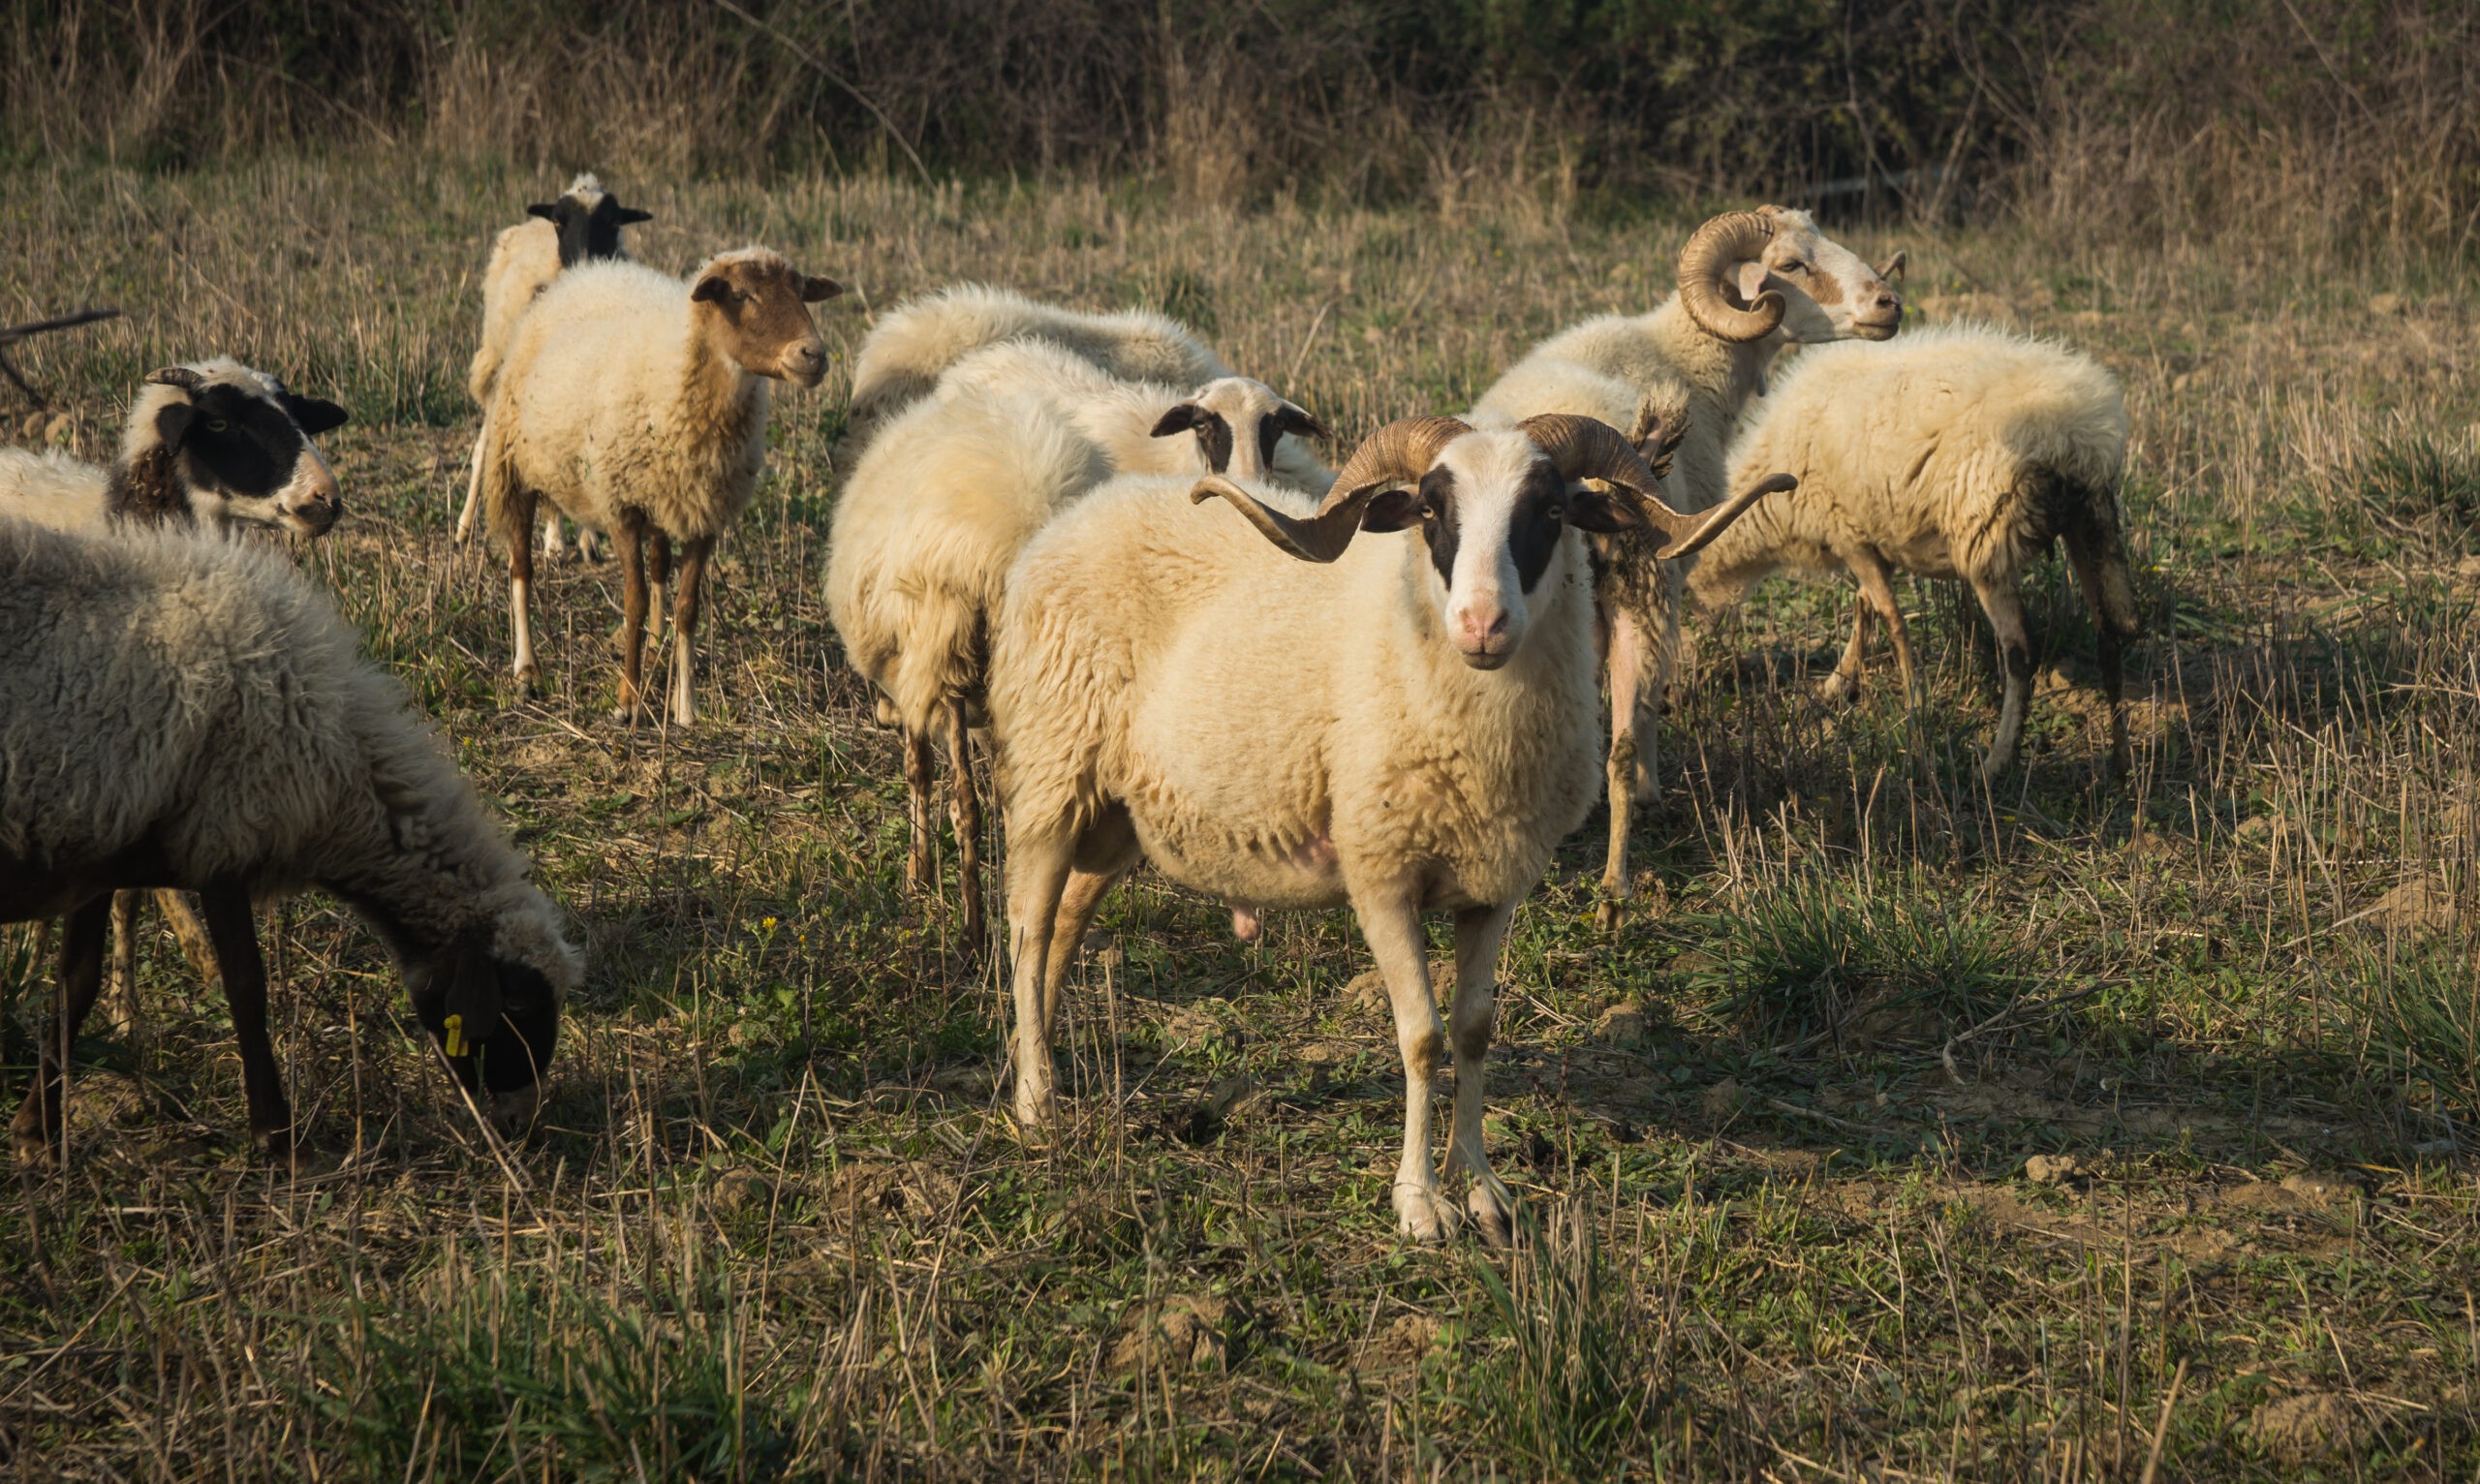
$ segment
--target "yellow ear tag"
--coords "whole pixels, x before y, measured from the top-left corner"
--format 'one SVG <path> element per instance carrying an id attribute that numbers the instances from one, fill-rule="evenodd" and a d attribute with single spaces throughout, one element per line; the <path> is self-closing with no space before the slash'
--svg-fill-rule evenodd
<path id="1" fill-rule="evenodd" d="M 446 1044 L 446 1054 L 452 1058 L 465 1056 L 467 1052 L 463 1037 L 461 1015 L 450 1015 L 445 1019 Z"/>

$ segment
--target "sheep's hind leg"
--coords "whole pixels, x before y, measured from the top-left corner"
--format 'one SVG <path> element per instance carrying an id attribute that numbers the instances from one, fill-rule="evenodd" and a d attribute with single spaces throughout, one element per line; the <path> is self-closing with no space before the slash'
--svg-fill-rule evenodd
<path id="1" fill-rule="evenodd" d="M 979 868 L 981 818 L 966 706 L 962 698 L 950 698 L 947 704 L 948 757 L 951 822 L 957 845 L 963 934 L 969 955 L 977 959 L 985 946 L 986 927 Z"/>
<path id="2" fill-rule="evenodd" d="M 1391 1195 L 1402 1231 L 1421 1242 L 1441 1242 L 1452 1234 L 1461 1221 L 1456 1206 L 1446 1198 L 1430 1151 L 1438 1063 L 1444 1037 L 1428 971 L 1416 897 L 1380 902 L 1354 901 L 1359 923 L 1389 992 L 1407 1087 L 1406 1119 L 1401 1156 Z"/>
<path id="3" fill-rule="evenodd" d="M 1984 780 L 1994 779 L 2011 763 L 2020 741 L 2030 686 L 2031 669 L 2028 633 L 2019 594 L 2011 581 L 1975 578 L 1971 583 L 1996 634 L 2005 668 L 2004 693 L 2000 723 L 1981 771 Z"/>
<path id="4" fill-rule="evenodd" d="M 910 840 L 906 878 L 907 890 L 923 895 L 935 889 L 936 874 L 933 856 L 933 826 L 931 820 L 931 804 L 933 757 L 931 736 L 907 727 L 901 731 L 903 774 L 907 789 Z"/>
<path id="5" fill-rule="evenodd" d="M 1072 843 L 1062 828 L 1035 835 L 1023 819 L 1013 819 L 1007 881 L 1011 942 L 1011 980 L 1014 1019 L 1014 1081 L 1012 1107 L 1016 1123 L 1026 1130 L 1045 1128 L 1056 1120 L 1055 1068 L 1051 1047 L 1050 1007 L 1045 983 L 1062 904 L 1071 869 Z"/>
<path id="6" fill-rule="evenodd" d="M 60 999 L 55 1019 L 44 1036 L 37 1075 L 14 1121 L 12 1132 L 16 1158 L 25 1164 L 48 1164 L 55 1149 L 65 1143 L 65 1100 L 69 1054 L 78 1033 L 100 994 L 104 969 L 105 936 L 109 923 L 111 902 L 108 893 L 84 904 L 69 914 L 56 962 Z"/>
<path id="7" fill-rule="evenodd" d="M 1644 683 L 1647 658 L 1643 631 L 1634 616 L 1621 611 L 1612 616 L 1608 653 L 1612 737 L 1605 764 L 1609 823 L 1605 869 L 1601 880 L 1597 920 L 1603 933 L 1616 932 L 1623 921 L 1630 889 L 1628 865 L 1628 837 L 1632 825 L 1640 689 Z"/>
<path id="8" fill-rule="evenodd" d="M 650 587 L 649 621 L 653 637 L 660 637 L 669 615 L 666 597 L 671 581 L 673 552 L 670 535 L 657 528 L 649 537 L 647 569 Z"/>
<path id="9" fill-rule="evenodd" d="M 1500 1247 L 1512 1244 L 1514 1204 L 1507 1189 L 1488 1166 L 1483 1141 L 1485 1061 L 1494 1025 L 1496 977 L 1501 946 L 1514 909 L 1512 905 L 1464 910 L 1456 914 L 1456 982 L 1450 1012 L 1450 1036 L 1455 1072 L 1455 1090 L 1446 1170 L 1450 1176 L 1461 1169 L 1473 1181 L 1466 1205 L 1485 1240 Z"/>
<path id="10" fill-rule="evenodd" d="M 555 510 L 547 512 L 543 517 L 542 529 L 542 544 L 546 557 L 555 562 L 564 560 L 570 555 L 563 527 L 561 514 Z"/>
<path id="11" fill-rule="evenodd" d="M 644 516 L 625 510 L 613 523 L 614 546 L 622 572 L 623 613 L 618 644 L 622 670 L 613 720 L 634 726 L 645 708 L 643 682 L 644 633 L 649 597 L 644 567 Z"/>
<path id="12" fill-rule="evenodd" d="M 512 671 L 521 692 L 530 690 L 539 673 L 534 646 L 530 611 L 530 591 L 534 573 L 533 528 L 534 496 L 524 491 L 512 491 L 507 496 L 511 508 L 504 527 L 510 542 L 510 581 L 513 652 Z"/>
<path id="13" fill-rule="evenodd" d="M 676 726 L 689 727 L 697 721 L 694 695 L 694 643 L 702 606 L 702 585 L 716 539 L 710 536 L 687 541 L 683 545 L 671 640 L 671 719 Z"/>
<path id="14" fill-rule="evenodd" d="M 295 1150 L 292 1119 L 267 1027 L 265 974 L 246 889 L 229 887 L 202 891 L 201 898 L 206 923 L 215 947 L 242 1067 L 244 1091 L 253 1142 L 262 1152 L 291 1161 Z"/>
<path id="15" fill-rule="evenodd" d="M 455 523 L 452 539 L 454 543 L 461 545 L 470 541 L 482 504 L 482 474 L 485 448 L 489 439 L 489 420 L 487 410 L 469 457 L 469 482 L 466 500 Z"/>
<path id="16" fill-rule="evenodd" d="M 1046 1036 L 1055 1033 L 1066 978 L 1102 900 L 1111 888 L 1142 856 L 1127 810 L 1114 805 L 1084 832 L 1071 854 L 1071 866 L 1058 910 L 1044 970 L 1043 1007 Z"/>
<path id="17" fill-rule="evenodd" d="M 2104 694 L 2109 710 L 2110 748 L 2108 771 L 2112 778 L 2124 777 L 2132 767 L 2124 692 L 2124 634 L 2110 610 L 2103 584 L 2111 561 L 2124 561 L 2106 541 L 2081 536 L 2071 529 L 2063 539 L 2069 561 L 2093 621 Z"/>
<path id="18" fill-rule="evenodd" d="M 1853 603 L 1853 623 L 1851 634 L 1844 652 L 1833 672 L 1821 686 L 1821 695 L 1828 702 L 1846 702 L 1856 697 L 1860 691 L 1865 671 L 1866 649 L 1874 604 L 1866 594 L 1855 592 Z"/>
<path id="19" fill-rule="evenodd" d="M 116 890 L 111 895 L 110 923 L 110 964 L 106 990 L 101 1001 L 106 1022 L 115 1032 L 132 1033 L 139 1027 L 136 953 L 143 896 L 138 889 Z"/>

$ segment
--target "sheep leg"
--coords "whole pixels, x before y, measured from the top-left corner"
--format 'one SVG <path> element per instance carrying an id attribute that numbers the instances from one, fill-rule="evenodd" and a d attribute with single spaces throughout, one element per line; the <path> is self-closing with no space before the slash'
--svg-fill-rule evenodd
<path id="1" fill-rule="evenodd" d="M 1855 592 L 1853 603 L 1853 623 L 1851 636 L 1838 665 L 1821 689 L 1821 696 L 1830 702 L 1849 701 L 1859 694 L 1865 670 L 1867 640 L 1875 605 L 1866 594 Z"/>
<path id="2" fill-rule="evenodd" d="M 1664 600 L 1658 617 L 1658 631 L 1649 634 L 1640 621 L 1638 627 L 1639 677 L 1635 690 L 1638 743 L 1632 788 L 1634 802 L 1648 805 L 1658 799 L 1658 717 L 1676 676 L 1684 644 L 1680 614 L 1684 603 L 1684 582 L 1674 563 L 1661 563 L 1658 578 Z"/>
<path id="3" fill-rule="evenodd" d="M 708 535 L 683 542 L 673 623 L 671 663 L 671 718 L 674 724 L 685 727 L 696 724 L 694 693 L 694 641 L 701 611 L 703 580 L 716 539 Z"/>
<path id="4" fill-rule="evenodd" d="M 2000 723 L 1981 771 L 1984 780 L 1994 779 L 2011 763 L 2020 740 L 2030 687 L 2031 669 L 2028 633 L 2019 594 L 2011 582 L 1974 577 L 1971 583 L 1995 633 L 2005 666 L 2004 694 Z"/>
<path id="5" fill-rule="evenodd" d="M 660 528 L 651 532 L 649 541 L 648 576 L 650 587 L 649 620 L 654 635 L 659 636 L 668 616 L 666 595 L 671 580 L 673 552 L 670 535 Z"/>
<path id="6" fill-rule="evenodd" d="M 485 449 L 489 442 L 489 415 L 486 407 L 481 425 L 469 457 L 469 485 L 465 502 L 454 527 L 452 540 L 455 544 L 463 544 L 470 541 L 481 507 Z"/>
<path id="7" fill-rule="evenodd" d="M 1512 1195 L 1489 1167 L 1483 1142 L 1485 1060 L 1494 1026 L 1496 975 L 1502 943 L 1513 912 L 1513 904 L 1464 910 L 1456 913 L 1456 981 L 1448 1024 L 1455 1070 L 1455 1091 L 1445 1173 L 1468 1172 L 1473 1182 L 1466 1205 L 1484 1240 L 1501 1247 L 1512 1244 Z"/>
<path id="8" fill-rule="evenodd" d="M 2120 624 L 2113 618 L 2103 586 L 2111 554 L 2105 545 L 2070 530 L 2063 544 L 2093 621 L 2104 693 L 2110 715 L 2110 754 L 2107 771 L 2112 778 L 2124 777 L 2132 767 L 2124 693 L 2124 637 Z"/>
<path id="9" fill-rule="evenodd" d="M 539 672 L 535 653 L 530 617 L 530 589 L 534 574 L 533 517 L 536 500 L 529 490 L 513 489 L 507 492 L 508 513 L 504 526 L 510 545 L 512 624 L 514 653 L 512 666 L 521 690 L 529 688 Z"/>
<path id="10" fill-rule="evenodd" d="M 906 878 L 908 890 L 925 894 L 935 888 L 936 871 L 932 857 L 934 833 L 931 819 L 932 740 L 927 734 L 907 728 L 902 731 L 903 772 L 907 789 L 910 831 L 910 847 Z"/>
<path id="11" fill-rule="evenodd" d="M 1600 885 L 1597 922 L 1604 933 L 1618 931 L 1630 891 L 1627 856 L 1633 813 L 1639 694 L 1645 678 L 1645 647 L 1642 628 L 1633 614 L 1614 613 L 1609 653 L 1612 737 L 1606 762 L 1606 788 L 1610 819 L 1605 868 Z"/>
<path id="12" fill-rule="evenodd" d="M 136 951 L 142 896 L 137 889 L 113 891 L 110 906 L 110 966 L 102 1005 L 107 1024 L 116 1032 L 133 1032 L 138 1025 L 136 969 Z"/>
<path id="13" fill-rule="evenodd" d="M 1044 997 L 1045 1036 L 1054 1035 L 1068 973 L 1107 892 L 1142 856 L 1131 820 L 1124 807 L 1108 809 L 1080 838 L 1070 858 L 1070 870 L 1061 900 L 1044 967 Z"/>
<path id="14" fill-rule="evenodd" d="M 216 959 L 211 941 L 204 924 L 182 891 L 162 887 L 154 892 L 156 904 L 171 927 L 188 962 L 202 983 L 213 983 L 218 977 Z"/>
<path id="15" fill-rule="evenodd" d="M 649 599 L 644 563 L 645 521 L 642 513 L 624 510 L 612 525 L 613 545 L 622 572 L 623 614 L 618 640 L 622 671 L 614 720 L 635 726 L 644 703 L 642 677 L 644 629 Z"/>
<path id="16" fill-rule="evenodd" d="M 49 1163 L 55 1145 L 65 1146 L 64 1107 L 70 1053 L 76 1036 L 100 994 L 104 969 L 105 937 L 112 909 L 108 894 L 80 906 L 68 915 L 57 961 L 57 980 L 61 996 L 56 1018 L 44 1039 L 37 1076 L 13 1123 L 13 1140 L 17 1159 L 29 1165 Z"/>
<path id="17" fill-rule="evenodd" d="M 1438 1062 L 1446 1037 L 1438 1016 L 1415 896 L 1396 900 L 1354 903 L 1361 929 L 1387 987 L 1408 1088 L 1403 1148 L 1391 1193 L 1401 1231 L 1422 1242 L 1441 1242 L 1453 1233 L 1462 1219 L 1455 1205 L 1445 1197 L 1430 1150 Z"/>
<path id="18" fill-rule="evenodd" d="M 228 887 L 202 891 L 201 898 L 206 924 L 215 947 L 241 1062 L 245 1098 L 254 1145 L 266 1154 L 290 1159 L 294 1152 L 292 1117 L 268 1033 L 265 970 L 257 941 L 248 891 Z"/>
<path id="19" fill-rule="evenodd" d="M 1046 1128 L 1055 1121 L 1054 1066 L 1051 1049 L 1051 999 L 1044 986 L 1059 916 L 1071 868 L 1072 844 L 1063 831 L 1037 836 L 1015 819 L 1007 871 L 1011 944 L 1011 984 L 1015 1021 L 1013 1112 L 1019 1126 L 1028 1130 Z"/>
<path id="20" fill-rule="evenodd" d="M 978 860 L 981 820 L 965 702 L 959 697 L 948 700 L 948 757 L 951 822 L 957 845 L 963 922 L 962 929 L 969 956 L 977 957 L 983 948 L 986 933 Z"/>
<path id="21" fill-rule="evenodd" d="M 574 544 L 577 558 L 583 563 L 599 563 L 602 559 L 597 533 L 589 526 L 579 522 L 576 529 Z"/>
<path id="22" fill-rule="evenodd" d="M 546 557 L 555 562 L 565 560 L 569 553 L 561 517 L 555 509 L 544 513 L 542 529 L 542 544 Z"/>

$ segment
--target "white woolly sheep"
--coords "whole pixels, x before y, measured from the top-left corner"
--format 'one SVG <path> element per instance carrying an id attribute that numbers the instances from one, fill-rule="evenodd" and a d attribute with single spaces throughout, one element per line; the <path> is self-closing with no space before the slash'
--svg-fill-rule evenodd
<path id="1" fill-rule="evenodd" d="M 1690 596 L 1700 610 L 1718 607 L 1780 566 L 1851 572 L 1860 588 L 1849 644 L 1827 689 L 1844 696 L 1858 689 L 1872 610 L 1887 624 L 1907 692 L 1915 679 L 1908 635 L 1887 575 L 1889 569 L 1970 582 L 1997 636 L 2005 665 L 2004 706 L 1982 771 L 1992 777 L 2009 764 L 2019 742 L 2030 680 L 2030 655 L 2019 589 L 2023 572 L 2061 541 L 2093 619 L 2111 723 L 2111 769 L 2123 773 L 2130 762 L 2123 698 L 2123 645 L 2139 630 L 2117 496 L 2129 430 L 2121 388 L 2109 372 L 2082 354 L 1987 327 L 1955 325 L 1914 332 L 1891 347 L 1837 346 L 1811 350 L 1777 382 L 1757 421 L 1732 448 L 1733 474 L 1783 468 L 1800 478 L 1799 493 L 1755 510 L 1704 554 L 1690 579 Z"/>
<path id="2" fill-rule="evenodd" d="M 98 992 L 108 899 L 116 888 L 185 888 L 201 893 L 239 1046 L 251 1130 L 258 1144 L 283 1156 L 294 1147 L 293 1122 L 267 1034 L 264 974 L 254 932 L 251 902 L 317 886 L 346 902 L 379 935 L 403 971 L 417 1018 L 435 1039 L 456 1080 L 505 1122 L 528 1116 L 555 1041 L 560 1005 L 580 974 L 552 905 L 397 682 L 356 656 L 355 631 L 282 554 L 261 543 L 201 541 L 174 530 L 131 531 L 108 542 L 0 520 L 0 922 L 66 917 L 60 961 L 65 1014 L 46 1036 L 43 1067 L 12 1128 L 20 1157 L 41 1159 L 62 1138 L 66 1051 Z"/>
<path id="3" fill-rule="evenodd" d="M 952 287 L 908 302 L 878 322 L 853 360 L 851 419 L 857 438 L 874 438 L 877 426 L 930 391 L 948 368 L 979 347 L 1015 339 L 1035 339 L 1062 346 L 1119 379 L 1191 387 L 1234 373 L 1217 355 L 1185 326 L 1165 315 L 1139 310 L 1094 314 L 1055 308 L 1005 290 L 971 284 Z"/>
<path id="4" fill-rule="evenodd" d="M 652 534 L 654 601 L 660 603 L 674 542 L 679 544 L 682 570 L 673 617 L 669 716 L 678 725 L 694 724 L 693 649 L 704 573 L 717 539 L 746 509 L 763 463 L 770 380 L 815 387 L 824 375 L 827 352 L 806 306 L 842 292 L 832 281 L 801 274 L 779 253 L 751 247 L 713 257 L 686 282 L 630 263 L 593 263 L 565 270 L 519 322 L 484 423 L 483 491 L 493 526 L 510 545 L 514 673 L 525 684 L 537 673 L 529 613 L 532 523 L 539 500 L 614 539 L 625 585 L 619 714 L 634 720 L 642 704 L 641 665 L 648 595 L 646 539 Z"/>
<path id="5" fill-rule="evenodd" d="M 348 421 L 347 412 L 332 402 L 296 395 L 274 377 L 223 356 L 150 372 L 130 406 L 116 461 L 105 470 L 55 450 L 42 455 L 0 448 L 0 513 L 65 531 L 93 534 L 123 524 L 175 524 L 223 531 L 238 525 L 264 526 L 315 538 L 330 530 L 344 510 L 335 474 L 311 439 Z"/>
<path id="6" fill-rule="evenodd" d="M 518 319 L 562 269 L 583 262 L 627 259 L 620 235 L 622 227 L 653 220 L 653 213 L 621 204 L 591 172 L 577 174 L 560 198 L 527 205 L 528 221 L 503 230 L 496 237 L 484 273 L 481 340 L 469 365 L 468 389 L 478 407 L 488 411 L 492 386 Z M 478 433 L 466 499 L 452 537 L 460 544 L 470 538 L 480 510 L 480 452 L 483 438 Z M 557 514 L 544 521 L 543 544 L 554 558 L 566 553 Z M 578 555 L 592 559 L 591 535 L 580 531 Z"/>
<path id="7" fill-rule="evenodd" d="M 1297 910 L 1351 905 L 1389 990 L 1409 1090 L 1405 1138 L 1392 1199 L 1405 1231 L 1435 1241 L 1459 1221 L 1430 1157 L 1431 1106 L 1441 1038 L 1420 919 L 1426 909 L 1456 912 L 1456 983 L 1451 1012 L 1456 1094 L 1446 1170 L 1471 1173 L 1470 1212 L 1493 1240 L 1511 1235 L 1511 1201 L 1483 1157 L 1482 1084 L 1500 946 L 1513 912 L 1592 804 L 1596 784 L 1594 609 L 1581 531 L 1656 525 L 1683 554 L 1725 527 L 1764 486 L 1702 517 L 1681 516 L 1659 502 L 1657 478 L 1621 434 L 1590 419 L 1553 416 L 1477 430 L 1450 417 L 1410 418 L 1378 431 L 1352 454 L 1314 515 L 1213 475 L 1188 493 L 1230 501 L 1246 522 L 1189 509 L 1179 479 L 1123 477 L 1071 505 L 1032 540 L 1008 576 L 994 639 L 988 691 L 1008 835 L 1016 1118 L 1038 1128 L 1054 1117 L 1052 1030 L 1066 970 L 1103 894 L 1142 855 L 1181 883 L 1230 902 Z M 1352 540 L 1418 527 L 1422 540 Z"/>
<path id="8" fill-rule="evenodd" d="M 948 756 L 951 823 L 958 841 L 965 940 L 983 942 L 978 865 L 978 807 L 968 730 L 981 689 L 986 632 L 1008 566 L 1026 540 L 1064 504 L 1115 473 L 1224 474 L 1322 494 L 1334 477 L 1300 441 L 1325 431 L 1310 415 L 1253 379 L 1221 377 L 1190 395 L 1159 384 L 1122 382 L 1057 346 L 1021 340 L 983 348 L 952 367 L 932 395 L 900 415 L 861 456 L 835 506 L 826 577 L 829 611 L 852 663 L 884 696 L 884 712 L 902 733 L 912 832 L 907 883 L 927 890 L 933 879 L 930 783 L 932 739 L 945 735 Z"/>
<path id="9" fill-rule="evenodd" d="M 1890 338 L 1900 325 L 1901 301 L 1887 280 L 1901 276 L 1902 253 L 1876 270 L 1821 232 L 1805 212 L 1771 206 L 1713 218 L 1693 233 L 1677 260 L 1677 291 L 1648 315 L 1596 317 L 1545 341 L 1501 378 L 1476 403 L 1476 410 L 1515 417 L 1552 412 L 1593 417 L 1643 438 L 1658 423 L 1677 443 L 1670 483 L 1684 510 L 1704 510 L 1724 497 L 1726 447 L 1750 397 L 1763 389 L 1767 367 L 1782 344 Z M 1612 736 L 1606 763 L 1611 826 L 1599 914 L 1605 928 L 1616 928 L 1629 892 L 1625 850 L 1633 804 L 1652 800 L 1659 784 L 1653 718 L 1669 684 L 1679 644 L 1680 570 L 1654 566 L 1643 542 L 1624 536 L 1598 541 L 1598 595 L 1606 630 Z"/>

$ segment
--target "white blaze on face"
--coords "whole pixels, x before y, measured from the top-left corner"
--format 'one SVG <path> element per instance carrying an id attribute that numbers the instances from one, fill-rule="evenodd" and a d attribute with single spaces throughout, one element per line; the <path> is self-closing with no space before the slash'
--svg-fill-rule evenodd
<path id="1" fill-rule="evenodd" d="M 1847 338 L 1883 339 L 1892 335 L 1900 322 L 1901 298 L 1876 270 L 1853 251 L 1822 233 L 1806 212 L 1784 209 L 1777 214 L 1782 228 L 1764 249 L 1761 261 L 1741 264 L 1739 287 L 1743 300 L 1752 300 L 1766 286 L 1783 293 L 1787 307 L 1781 332 L 1793 343 L 1821 343 Z"/>
<path id="2" fill-rule="evenodd" d="M 1422 483 L 1421 493 L 1430 502 L 1422 530 L 1445 592 L 1442 616 L 1447 635 L 1469 665 L 1485 669 L 1502 666 L 1522 644 L 1529 621 L 1528 600 L 1555 552 L 1562 530 L 1564 485 L 1532 440 L 1510 429 L 1470 433 L 1448 446 Z"/>

